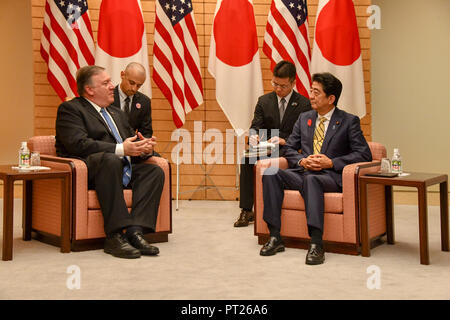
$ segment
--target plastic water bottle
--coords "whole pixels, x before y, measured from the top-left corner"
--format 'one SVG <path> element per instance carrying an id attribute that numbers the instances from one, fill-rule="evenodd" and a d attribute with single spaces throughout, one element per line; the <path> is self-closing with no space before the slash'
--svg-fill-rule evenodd
<path id="1" fill-rule="evenodd" d="M 30 165 L 30 151 L 27 146 L 27 142 L 22 142 L 21 145 L 21 147 L 19 151 L 19 167 L 29 167 Z"/>
<path id="2" fill-rule="evenodd" d="M 401 174 L 402 172 L 402 159 L 398 148 L 394 148 L 394 154 L 392 160 L 391 166 L 391 170 L 393 173 L 397 173 Z"/>

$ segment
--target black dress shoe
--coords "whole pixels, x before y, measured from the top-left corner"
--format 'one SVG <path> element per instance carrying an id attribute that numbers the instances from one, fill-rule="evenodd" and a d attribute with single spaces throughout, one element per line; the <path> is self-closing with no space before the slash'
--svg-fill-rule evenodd
<path id="1" fill-rule="evenodd" d="M 324 263 L 325 257 L 324 251 L 322 247 L 322 246 L 315 244 L 311 244 L 308 251 L 306 258 L 306 264 L 309 265 L 316 265 Z"/>
<path id="2" fill-rule="evenodd" d="M 104 252 L 112 255 L 116 257 L 123 258 L 131 259 L 140 258 L 141 254 L 140 251 L 133 247 L 121 233 L 116 233 L 111 236 L 105 239 Z"/>
<path id="3" fill-rule="evenodd" d="M 149 255 L 153 256 L 159 254 L 159 250 L 157 247 L 153 246 L 146 241 L 141 232 L 135 232 L 130 235 L 128 239 L 131 245 L 135 248 L 139 250 L 142 255 Z"/>
<path id="4" fill-rule="evenodd" d="M 251 222 L 254 221 L 254 212 L 252 211 L 245 210 L 243 209 L 240 214 L 240 216 L 236 222 L 234 223 L 234 227 L 241 227 L 248 226 L 250 221 Z"/>
<path id="5" fill-rule="evenodd" d="M 285 247 L 283 242 L 282 239 L 276 239 L 278 238 L 272 236 L 269 240 L 262 248 L 260 251 L 260 255 L 263 256 L 269 256 L 274 255 L 278 252 L 280 252 L 285 251 Z"/>

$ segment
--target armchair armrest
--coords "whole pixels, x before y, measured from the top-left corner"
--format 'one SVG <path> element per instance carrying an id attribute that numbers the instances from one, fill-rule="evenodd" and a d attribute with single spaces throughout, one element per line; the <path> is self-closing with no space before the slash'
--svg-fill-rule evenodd
<path id="1" fill-rule="evenodd" d="M 41 161 L 42 165 L 54 168 L 60 168 L 64 167 L 72 172 L 72 216 L 74 220 L 73 223 L 78 226 L 86 226 L 88 223 L 88 177 L 87 166 L 82 160 L 73 158 L 66 158 L 48 155 L 41 155 Z M 87 238 L 87 228 L 74 228 L 78 234 L 73 235 L 76 239 Z"/>
<path id="2" fill-rule="evenodd" d="M 254 168 L 254 203 L 255 219 L 262 221 L 263 209 L 263 202 L 262 177 L 265 170 L 270 167 L 279 167 L 280 169 L 284 169 L 288 168 L 288 164 L 287 160 L 283 157 L 277 158 L 270 158 L 257 161 Z M 257 229 L 266 224 L 255 222 L 255 235 L 264 231 Z"/>
<path id="3" fill-rule="evenodd" d="M 172 195 L 171 168 L 170 164 L 167 159 L 160 157 L 156 156 L 152 156 L 144 162 L 147 163 L 156 164 L 163 169 L 165 178 L 164 185 L 161 196 L 157 222 L 156 229 L 157 232 L 172 232 L 172 200 L 171 202 Z"/>
<path id="4" fill-rule="evenodd" d="M 351 164 L 344 167 L 342 175 L 343 199 L 344 230 L 344 240 L 347 242 L 355 243 L 357 238 L 359 238 L 359 176 L 363 175 L 370 172 L 377 172 L 380 168 L 380 161 L 374 161 L 370 162 L 363 162 Z M 380 196 L 379 194 L 374 196 Z"/>

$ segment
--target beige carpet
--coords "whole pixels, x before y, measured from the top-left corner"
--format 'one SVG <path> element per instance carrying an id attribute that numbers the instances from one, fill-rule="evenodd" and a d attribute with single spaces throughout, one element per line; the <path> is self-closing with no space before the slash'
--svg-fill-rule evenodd
<path id="1" fill-rule="evenodd" d="M 233 223 L 239 213 L 237 202 L 206 201 L 181 201 L 179 211 L 173 211 L 173 234 L 169 236 L 169 242 L 158 244 L 161 252 L 158 257 L 145 257 L 135 260 L 118 259 L 106 254 L 101 250 L 64 254 L 60 253 L 58 248 L 35 241 L 27 242 L 21 241 L 21 203 L 15 200 L 14 261 L 0 261 L 0 299 L 251 299 L 450 299 L 450 252 L 440 252 L 440 234 L 439 207 L 429 206 L 429 244 L 431 265 L 426 266 L 419 264 L 419 252 L 417 206 L 395 206 L 395 227 L 397 244 L 393 245 L 384 244 L 372 250 L 370 258 L 326 253 L 326 263 L 317 267 L 304 265 L 306 250 L 288 248 L 285 252 L 270 257 L 259 257 L 259 246 L 253 232 L 253 226 L 245 228 L 234 228 Z M 70 266 L 75 266 L 80 272 L 80 289 L 69 289 L 66 282 L 75 276 L 67 271 Z M 369 289 L 367 283 L 374 285 L 374 274 L 366 272 L 369 266 L 376 266 L 380 272 L 379 289 Z"/>

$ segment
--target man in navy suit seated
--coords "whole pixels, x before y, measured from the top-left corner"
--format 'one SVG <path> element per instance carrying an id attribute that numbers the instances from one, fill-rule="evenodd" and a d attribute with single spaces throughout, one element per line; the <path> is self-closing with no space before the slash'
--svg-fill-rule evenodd
<path id="1" fill-rule="evenodd" d="M 306 258 L 306 264 L 313 265 L 324 263 L 325 258 L 322 240 L 324 220 L 324 192 L 342 192 L 342 170 L 348 164 L 372 160 L 371 152 L 361 130 L 359 118 L 336 107 L 342 90 L 342 83 L 330 73 L 313 74 L 310 96 L 312 111 L 301 113 L 286 143 L 284 157 L 288 160 L 289 168 L 283 171 L 273 167 L 266 170 L 262 179 L 264 207 L 263 218 L 267 224 L 270 231 L 270 240 L 261 248 L 260 255 L 268 256 L 286 250 L 280 234 L 281 226 L 281 209 L 285 189 L 298 190 L 304 199 L 308 230 L 311 241 Z"/>

